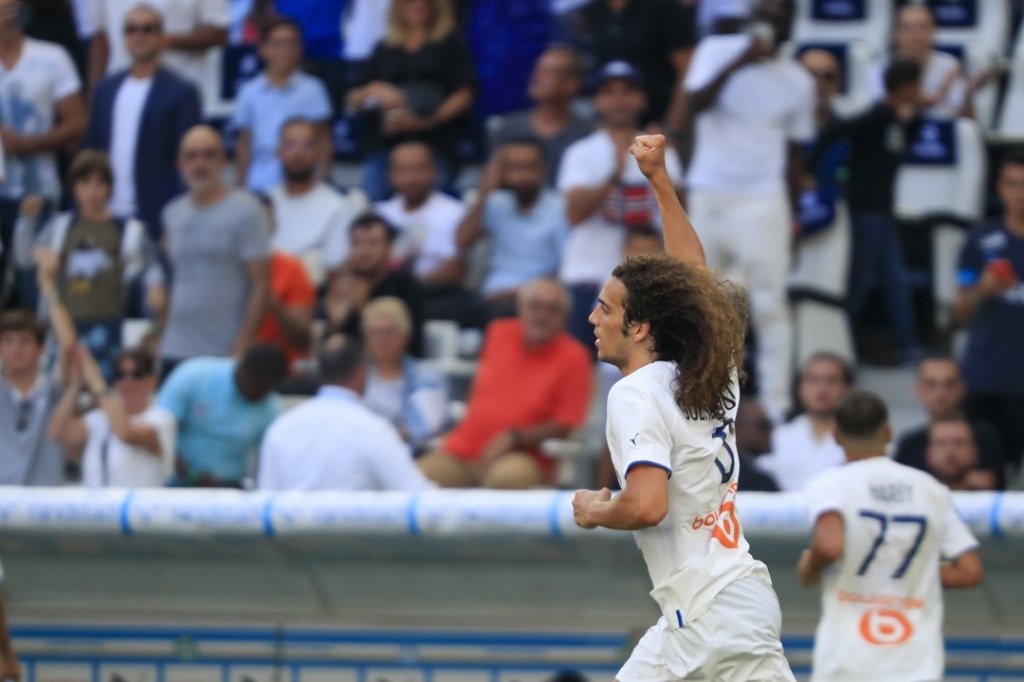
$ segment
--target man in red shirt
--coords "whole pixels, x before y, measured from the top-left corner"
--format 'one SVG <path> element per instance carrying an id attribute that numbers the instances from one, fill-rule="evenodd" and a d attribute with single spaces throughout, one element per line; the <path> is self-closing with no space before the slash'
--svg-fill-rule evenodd
<path id="1" fill-rule="evenodd" d="M 588 351 L 564 330 L 571 303 L 567 290 L 555 279 L 541 278 L 530 282 L 520 289 L 518 300 L 518 318 L 495 320 L 488 328 L 465 419 L 442 440 L 439 450 L 418 460 L 420 467 L 430 479 L 445 487 L 483 487 L 505 489 L 524 489 L 551 482 L 555 464 L 538 449 L 545 439 L 566 437 L 584 422 L 592 393 L 593 368 Z"/>

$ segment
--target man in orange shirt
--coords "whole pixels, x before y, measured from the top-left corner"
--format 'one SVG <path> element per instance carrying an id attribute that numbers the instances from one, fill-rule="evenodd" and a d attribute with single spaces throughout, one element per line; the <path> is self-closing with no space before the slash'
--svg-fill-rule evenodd
<path id="1" fill-rule="evenodd" d="M 483 487 L 505 489 L 524 489 L 551 482 L 555 464 L 538 450 L 545 439 L 567 437 L 572 430 L 584 423 L 592 392 L 593 368 L 588 351 L 564 330 L 571 303 L 567 290 L 556 279 L 534 279 L 519 290 L 517 318 L 495 320 L 488 328 L 465 419 L 443 439 L 439 450 L 418 460 L 420 467 L 431 480 L 445 487 Z"/>

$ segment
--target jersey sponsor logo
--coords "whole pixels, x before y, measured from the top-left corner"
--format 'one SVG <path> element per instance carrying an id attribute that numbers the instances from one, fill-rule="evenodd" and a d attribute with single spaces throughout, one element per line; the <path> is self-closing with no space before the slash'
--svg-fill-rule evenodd
<path id="1" fill-rule="evenodd" d="M 837 594 L 838 601 L 884 607 L 898 608 L 903 610 L 922 609 L 924 606 L 924 599 L 892 595 L 870 594 L 864 594 L 853 592 L 840 590 Z"/>
<path id="2" fill-rule="evenodd" d="M 875 608 L 866 611 L 860 619 L 859 630 L 861 637 L 870 644 L 880 646 L 897 646 L 903 644 L 910 639 L 914 631 L 913 625 L 904 613 L 895 609 Z"/>
<path id="3" fill-rule="evenodd" d="M 692 530 L 697 530 L 707 527 L 712 528 L 712 538 L 716 540 L 724 547 L 728 549 L 734 549 L 738 547 L 742 536 L 742 531 L 738 515 L 735 508 L 735 494 L 739 484 L 734 482 L 729 487 L 723 503 L 717 510 L 709 512 L 701 516 L 695 516 L 691 525 Z"/>

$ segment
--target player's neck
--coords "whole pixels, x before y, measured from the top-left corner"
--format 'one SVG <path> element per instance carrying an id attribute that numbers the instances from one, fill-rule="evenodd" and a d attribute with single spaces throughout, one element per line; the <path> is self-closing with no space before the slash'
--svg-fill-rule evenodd
<path id="1" fill-rule="evenodd" d="M 628 376 L 641 368 L 658 360 L 658 357 L 652 353 L 645 351 L 635 353 L 632 357 L 628 358 L 624 364 L 619 368 L 622 373 L 623 377 Z"/>
<path id="2" fill-rule="evenodd" d="M 872 448 L 873 449 L 859 450 L 855 450 L 847 449 L 844 451 L 846 460 L 849 463 L 880 457 L 885 457 L 886 453 L 884 449 Z"/>

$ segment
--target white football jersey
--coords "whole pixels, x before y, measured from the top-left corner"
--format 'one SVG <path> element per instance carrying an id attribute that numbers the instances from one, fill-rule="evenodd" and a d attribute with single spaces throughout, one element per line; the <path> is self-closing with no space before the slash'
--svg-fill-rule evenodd
<path id="1" fill-rule="evenodd" d="M 759 570 L 768 579 L 767 567 L 751 558 L 734 503 L 740 465 L 736 451 L 733 424 L 739 399 L 739 385 L 736 376 L 730 388 L 732 400 L 725 422 L 686 417 L 675 402 L 673 391 L 677 371 L 675 363 L 660 361 L 646 365 L 618 381 L 608 396 L 607 437 L 612 460 L 621 485 L 625 488 L 628 471 L 637 464 L 661 467 L 669 473 L 669 511 L 659 525 L 633 532 L 646 561 L 654 588 L 652 594 L 671 628 L 681 627 L 702 614 L 724 587 Z"/>
<path id="2" fill-rule="evenodd" d="M 942 589 L 940 579 L 940 559 L 952 559 L 976 547 L 978 543 L 956 512 L 948 489 L 928 474 L 880 456 L 852 462 L 814 477 L 805 490 L 812 520 L 831 510 L 840 513 L 844 521 L 844 546 L 842 558 L 824 572 L 822 580 L 822 615 L 816 634 L 812 681 L 842 682 L 846 681 L 899 682 L 942 679 L 944 666 Z"/>

